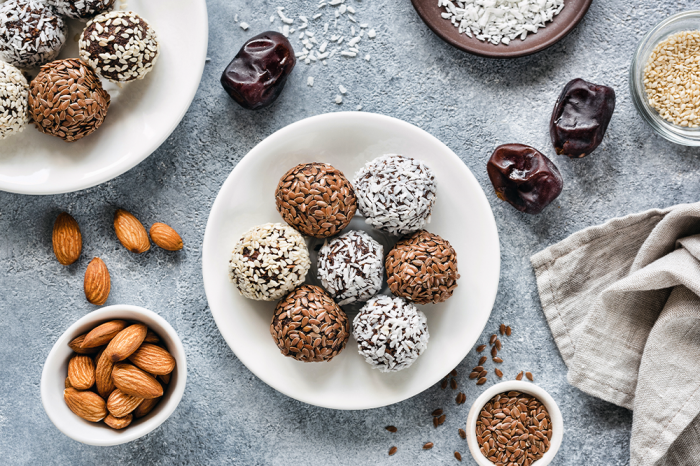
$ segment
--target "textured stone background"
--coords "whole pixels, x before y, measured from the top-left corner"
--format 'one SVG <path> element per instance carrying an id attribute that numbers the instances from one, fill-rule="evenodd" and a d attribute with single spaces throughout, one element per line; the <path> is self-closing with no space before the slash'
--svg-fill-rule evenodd
<path id="1" fill-rule="evenodd" d="M 560 404 L 566 423 L 565 439 L 555 465 L 627 465 L 632 413 L 586 395 L 567 384 L 565 368 L 543 317 L 528 257 L 580 229 L 623 214 L 700 200 L 700 150 L 674 146 L 652 133 L 636 113 L 628 96 L 627 73 L 633 50 L 644 33 L 662 18 L 698 4 L 693 0 L 596 0 L 580 26 L 561 43 L 535 56 L 505 62 L 472 57 L 442 43 L 420 20 L 408 1 L 346 0 L 358 10 L 356 18 L 377 29 L 377 39 L 361 41 L 361 52 L 373 55 L 370 62 L 358 59 L 331 60 L 327 66 L 298 64 L 280 100 L 271 108 L 255 113 L 244 111 L 229 99 L 218 83 L 220 73 L 246 39 L 270 27 L 269 18 L 278 4 L 286 6 L 288 15 L 314 15 L 316 1 L 288 0 L 284 2 L 229 0 L 210 0 L 210 59 L 194 103 L 176 132 L 146 161 L 113 181 L 78 193 L 40 197 L 0 193 L 0 446 L 3 464 L 347 464 L 456 464 L 451 452 L 462 451 L 465 464 L 473 464 L 465 442 L 456 435 L 471 404 L 482 390 L 466 379 L 477 358 L 473 353 L 458 367 L 460 387 L 467 395 L 467 403 L 459 408 L 453 402 L 456 392 L 435 387 L 398 405 L 362 412 L 339 412 L 308 406 L 285 397 L 258 380 L 236 359 L 220 335 L 208 308 L 201 279 L 201 245 L 208 213 L 222 183 L 239 160 L 262 139 L 286 125 L 311 115 L 357 108 L 398 117 L 429 131 L 453 149 L 476 175 L 494 209 L 502 246 L 502 272 L 498 297 L 482 341 L 503 321 L 513 325 L 515 335 L 506 342 L 504 372 L 511 378 L 520 368 L 529 369 Z M 107 304 L 138 304 L 157 311 L 176 328 L 186 348 L 189 366 L 188 388 L 176 413 L 156 431 L 130 444 L 107 448 L 87 447 L 64 436 L 51 424 L 40 403 L 39 384 L 43 361 L 57 337 L 73 322 L 94 308 L 83 298 L 82 279 L 88 260 L 96 254 L 104 258 L 113 274 L 113 289 Z M 548 118 L 561 87 L 576 76 L 615 87 L 618 97 L 617 109 L 603 145 L 589 159 L 575 161 L 555 156 L 548 139 Z M 484 163 L 497 145 L 511 142 L 529 143 L 553 157 L 565 179 L 565 190 L 555 204 L 537 217 L 522 215 L 493 196 Z M 116 207 L 127 208 L 147 224 L 165 220 L 182 234 L 187 249 L 177 255 L 156 248 L 139 257 L 118 246 L 110 223 Z M 65 269 L 54 260 L 50 238 L 53 219 L 62 209 L 71 212 L 81 224 L 85 249 L 79 263 Z M 435 431 L 429 413 L 437 407 L 445 407 L 448 421 Z M 349 89 L 343 105 L 333 103 L 339 83 Z M 252 26 L 246 33 L 234 23 L 235 13 Z M 397 425 L 400 433 L 390 434 L 382 429 L 387 424 Z M 433 451 L 420 451 L 425 441 L 435 442 Z M 392 444 L 400 448 L 397 456 L 386 457 Z M 306 86 L 307 75 L 317 78 L 313 88 Z"/>

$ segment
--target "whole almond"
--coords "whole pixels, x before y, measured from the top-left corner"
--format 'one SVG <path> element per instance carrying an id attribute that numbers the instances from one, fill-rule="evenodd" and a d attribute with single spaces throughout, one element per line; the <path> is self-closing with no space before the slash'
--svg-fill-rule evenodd
<path id="1" fill-rule="evenodd" d="M 97 363 L 95 372 L 96 386 L 98 393 L 103 399 L 107 399 L 111 393 L 115 388 L 112 377 L 112 373 L 114 365 L 110 359 L 102 352 Z"/>
<path id="2" fill-rule="evenodd" d="M 158 374 L 158 379 L 160 379 L 163 383 L 167 385 L 170 382 L 172 373 L 167 373 L 169 374 L 159 375 Z"/>
<path id="3" fill-rule="evenodd" d="M 122 209 L 118 209 L 115 213 L 114 220 L 114 226 L 116 235 L 123 246 L 130 251 L 134 253 L 142 253 L 150 250 L 150 242 L 145 228 L 135 216 L 128 212 Z"/>
<path id="4" fill-rule="evenodd" d="M 70 378 L 66 377 L 65 382 L 64 384 L 65 388 L 71 388 L 71 384 L 69 379 Z"/>
<path id="5" fill-rule="evenodd" d="M 162 397 L 156 397 L 158 398 L 146 399 L 132 412 L 133 416 L 137 419 L 145 416 L 151 412 L 160 401 Z"/>
<path id="6" fill-rule="evenodd" d="M 104 345 L 108 343 L 120 332 L 126 327 L 127 323 L 122 320 L 114 320 L 112 321 L 106 322 L 96 327 L 86 334 L 81 346 L 83 349 L 96 347 Z"/>
<path id="7" fill-rule="evenodd" d="M 168 374 L 174 370 L 176 362 L 169 352 L 158 346 L 148 343 L 143 343 L 128 359 L 138 367 L 151 374 L 156 375 L 163 375 Z"/>
<path id="8" fill-rule="evenodd" d="M 53 229 L 52 240 L 54 253 L 60 264 L 67 265 L 73 264 L 80 256 L 82 249 L 82 237 L 78 223 L 72 216 L 65 212 L 61 212 L 58 216 L 55 221 Z"/>
<path id="9" fill-rule="evenodd" d="M 83 348 L 82 349 L 82 345 L 87 334 L 83 334 L 73 339 L 68 345 L 73 351 L 79 354 L 93 354 L 99 351 L 99 347 Z"/>
<path id="10" fill-rule="evenodd" d="M 124 329 L 115 336 L 104 350 L 104 354 L 113 362 L 118 362 L 124 360 L 137 350 L 142 344 L 147 332 L 147 328 L 145 324 L 138 323 L 130 326 Z"/>
<path id="11" fill-rule="evenodd" d="M 107 410 L 115 417 L 124 417 L 136 409 L 145 399 L 129 395 L 124 393 L 118 389 L 114 389 L 108 398 L 107 403 Z"/>
<path id="12" fill-rule="evenodd" d="M 158 343 L 160 340 L 159 336 L 154 332 L 150 329 L 148 329 L 148 331 L 144 340 L 144 342 L 151 343 Z"/>
<path id="13" fill-rule="evenodd" d="M 85 274 L 84 281 L 84 290 L 86 298 L 91 304 L 98 305 L 103 305 L 106 301 L 110 292 L 111 282 L 109 272 L 105 263 L 100 258 L 96 257 L 88 264 Z"/>
<path id="14" fill-rule="evenodd" d="M 86 390 L 93 386 L 95 382 L 95 367 L 92 358 L 86 355 L 77 355 L 70 359 L 68 367 L 68 377 L 72 387 L 78 390 Z"/>
<path id="15" fill-rule="evenodd" d="M 68 406 L 75 414 L 84 419 L 91 422 L 99 422 L 107 416 L 106 401 L 96 393 L 89 391 L 79 391 L 74 388 L 68 388 L 64 390 L 64 398 Z"/>
<path id="16" fill-rule="evenodd" d="M 118 418 L 110 414 L 104 419 L 105 424 L 112 428 L 117 430 L 122 429 L 130 425 L 132 421 L 133 417 L 130 413 L 124 417 Z"/>
<path id="17" fill-rule="evenodd" d="M 147 399 L 159 397 L 163 395 L 163 389 L 159 382 L 152 376 L 133 365 L 124 363 L 117 363 L 112 370 L 112 378 L 115 385 L 118 388 L 124 393 Z"/>
<path id="18" fill-rule="evenodd" d="M 156 223 L 151 226 L 150 233 L 151 238 L 155 244 L 163 249 L 170 251 L 177 251 L 183 249 L 183 242 L 179 234 L 171 227 L 163 223 Z"/>

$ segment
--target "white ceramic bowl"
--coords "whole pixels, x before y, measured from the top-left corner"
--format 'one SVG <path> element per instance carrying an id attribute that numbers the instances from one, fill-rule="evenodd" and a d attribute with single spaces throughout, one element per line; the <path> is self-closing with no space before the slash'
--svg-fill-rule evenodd
<path id="1" fill-rule="evenodd" d="M 562 416 L 558 406 L 552 397 L 543 389 L 535 384 L 521 381 L 505 381 L 492 386 L 479 396 L 472 406 L 468 415 L 466 427 L 468 446 L 475 461 L 481 466 L 493 466 L 493 463 L 482 454 L 476 438 L 476 424 L 479 413 L 485 404 L 492 398 L 498 394 L 510 391 L 518 391 L 535 397 L 541 401 L 549 412 L 552 425 L 552 438 L 550 442 L 550 447 L 543 457 L 532 465 L 535 466 L 545 466 L 550 464 L 556 455 L 562 443 L 564 429 Z"/>
<path id="2" fill-rule="evenodd" d="M 187 371 L 185 354 L 183 346 L 175 331 L 169 323 L 157 314 L 144 308 L 130 305 L 114 305 L 99 309 L 86 315 L 70 326 L 56 342 L 46 360 L 41 377 L 41 393 L 42 403 L 47 414 L 56 427 L 62 432 L 73 439 L 86 444 L 98 446 L 110 446 L 126 443 L 146 435 L 162 424 L 175 410 L 183 395 L 186 383 Z M 154 409 L 146 416 L 133 422 L 130 426 L 121 430 L 115 430 L 102 423 L 94 423 L 84 420 L 73 413 L 65 403 L 63 395 L 67 373 L 68 361 L 73 353 L 67 344 L 73 339 L 100 324 L 115 319 L 119 319 L 144 323 L 160 336 L 167 349 L 176 360 L 176 366 L 162 399 Z"/>
<path id="3" fill-rule="evenodd" d="M 333 409 L 368 409 L 396 403 L 415 395 L 435 384 L 461 362 L 478 339 L 490 315 L 498 287 L 500 267 L 500 256 L 497 227 L 487 199 L 478 182 L 462 160 L 442 142 L 416 126 L 391 117 L 363 112 L 339 112 L 307 118 L 281 129 L 257 145 L 237 165 L 222 187 L 211 210 L 204 238 L 202 258 L 204 286 L 211 310 L 221 333 L 240 361 L 257 376 L 275 389 L 302 402 Z M 229 278 L 228 265 L 233 248 L 242 234 L 255 225 L 283 221 L 275 206 L 275 191 L 281 175 L 299 163 L 325 162 L 342 171 L 350 180 L 366 162 L 387 153 L 397 153 L 425 161 L 434 173 L 437 183 L 437 196 L 431 222 L 425 229 L 448 240 L 457 252 L 460 279 L 452 298 L 440 304 L 419 306 L 427 316 L 430 335 L 428 348 L 411 367 L 395 373 L 382 373 L 370 366 L 358 353 L 356 340 L 351 336 L 345 350 L 328 363 L 303 363 L 281 355 L 270 334 L 270 324 L 276 303 L 255 301 L 242 297 Z M 362 229 L 384 244 L 386 253 L 394 243 L 368 226 L 360 215 L 356 215 L 347 230 Z M 322 242 L 314 240 L 311 244 L 312 266 L 306 280 L 314 285 L 315 271 L 314 249 Z M 354 318 L 352 308 L 344 306 L 349 318 Z"/>

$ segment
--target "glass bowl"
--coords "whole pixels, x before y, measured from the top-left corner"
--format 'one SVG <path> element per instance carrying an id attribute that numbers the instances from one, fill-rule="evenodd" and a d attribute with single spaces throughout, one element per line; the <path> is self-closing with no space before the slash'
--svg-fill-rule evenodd
<path id="1" fill-rule="evenodd" d="M 700 9 L 677 14 L 668 18 L 657 25 L 643 37 L 634 55 L 630 68 L 629 83 L 632 100 L 640 115 L 659 135 L 674 143 L 689 146 L 700 146 L 700 128 L 692 128 L 682 127 L 663 119 L 655 109 L 649 104 L 644 85 L 644 69 L 652 52 L 658 43 L 678 32 L 700 30 Z"/>

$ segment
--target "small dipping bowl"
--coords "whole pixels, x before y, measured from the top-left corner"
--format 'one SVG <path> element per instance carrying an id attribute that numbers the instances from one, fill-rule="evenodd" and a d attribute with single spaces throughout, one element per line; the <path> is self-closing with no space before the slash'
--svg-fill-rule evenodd
<path id="1" fill-rule="evenodd" d="M 58 339 L 49 353 L 43 368 L 40 391 L 43 406 L 50 419 L 59 430 L 69 437 L 85 444 L 99 446 L 112 446 L 129 442 L 148 434 L 162 424 L 175 410 L 183 395 L 186 383 L 187 371 L 184 347 L 172 326 L 164 319 L 156 313 L 141 307 L 126 305 L 113 305 L 96 310 L 82 317 L 67 329 Z M 74 353 L 68 345 L 72 339 L 91 330 L 99 324 L 116 319 L 141 322 L 157 333 L 167 349 L 176 361 L 176 368 L 171 374 L 170 383 L 164 387 L 163 397 L 156 407 L 147 415 L 140 419 L 136 419 L 127 427 L 121 430 L 112 429 L 103 422 L 95 423 L 84 420 L 72 412 L 64 401 L 65 382 L 69 360 Z"/>
<path id="2" fill-rule="evenodd" d="M 629 84 L 632 100 L 642 118 L 661 136 L 674 143 L 687 146 L 700 146 L 700 128 L 689 128 L 676 125 L 666 120 L 649 104 L 644 85 L 644 69 L 654 48 L 662 41 L 674 34 L 683 31 L 700 31 L 700 9 L 681 13 L 670 17 L 658 24 L 644 36 L 638 46 L 631 63 L 629 77 Z"/>
<path id="3" fill-rule="evenodd" d="M 549 448 L 542 458 L 534 462 L 531 466 L 545 466 L 550 464 L 555 457 L 561 445 L 563 437 L 563 419 L 558 406 L 552 397 L 543 389 L 535 384 L 521 381 L 505 381 L 492 386 L 479 396 L 470 409 L 467 420 L 466 429 L 468 446 L 473 457 L 479 466 L 491 466 L 495 464 L 482 454 L 476 436 L 476 424 L 479 414 L 488 401 L 498 394 L 511 391 L 516 391 L 536 397 L 546 408 L 550 416 L 552 427 L 552 435 Z"/>

